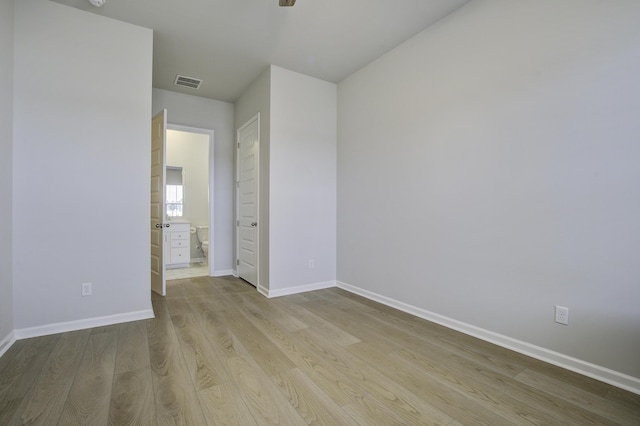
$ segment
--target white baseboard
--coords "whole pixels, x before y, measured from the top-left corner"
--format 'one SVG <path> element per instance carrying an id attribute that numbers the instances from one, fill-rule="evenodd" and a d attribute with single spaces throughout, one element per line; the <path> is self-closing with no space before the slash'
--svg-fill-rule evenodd
<path id="1" fill-rule="evenodd" d="M 336 281 L 332 281 L 320 282 L 316 283 L 290 287 L 280 289 L 268 290 L 259 288 L 258 291 L 264 295 L 269 298 L 278 297 L 306 292 L 311 291 L 334 287 L 336 287 Z"/>
<path id="2" fill-rule="evenodd" d="M 225 276 L 235 275 L 235 271 L 233 269 L 229 269 L 227 270 L 223 270 L 215 271 L 213 275 L 214 277 L 218 277 Z"/>
<path id="3" fill-rule="evenodd" d="M 16 339 L 15 335 L 15 331 L 11 331 L 9 334 L 0 340 L 0 357 L 2 357 L 11 346 L 15 343 Z"/>
<path id="4" fill-rule="evenodd" d="M 268 298 L 269 298 L 269 290 L 265 287 L 258 285 L 257 287 L 257 291 L 264 296 Z"/>
<path id="5" fill-rule="evenodd" d="M 626 374 L 541 347 L 468 324 L 395 300 L 337 280 L 336 285 L 340 288 L 424 319 L 478 338 L 497 345 L 575 372 L 640 395 L 640 379 Z"/>
<path id="6" fill-rule="evenodd" d="M 109 325 L 153 318 L 154 318 L 153 310 L 144 310 L 140 311 L 113 315 L 66 322 L 57 323 L 15 330 L 15 335 L 16 339 L 21 339 L 48 335 Z"/>

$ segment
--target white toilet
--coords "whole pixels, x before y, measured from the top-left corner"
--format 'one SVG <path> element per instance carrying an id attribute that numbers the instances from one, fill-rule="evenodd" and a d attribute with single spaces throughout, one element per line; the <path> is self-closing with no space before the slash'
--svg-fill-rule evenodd
<path id="1" fill-rule="evenodd" d="M 208 254 L 209 244 L 208 240 L 209 232 L 208 226 L 197 226 L 196 228 L 196 232 L 198 240 L 199 241 L 205 256 L 205 259 L 208 263 Z"/>

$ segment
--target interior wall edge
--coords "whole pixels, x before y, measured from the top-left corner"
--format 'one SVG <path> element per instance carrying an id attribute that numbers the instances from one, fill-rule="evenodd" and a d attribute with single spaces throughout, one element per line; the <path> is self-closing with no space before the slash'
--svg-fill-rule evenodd
<path id="1" fill-rule="evenodd" d="M 17 340 L 15 336 L 15 330 L 13 330 L 8 334 L 1 340 L 0 341 L 0 357 L 2 357 L 11 347 L 16 341 Z"/>

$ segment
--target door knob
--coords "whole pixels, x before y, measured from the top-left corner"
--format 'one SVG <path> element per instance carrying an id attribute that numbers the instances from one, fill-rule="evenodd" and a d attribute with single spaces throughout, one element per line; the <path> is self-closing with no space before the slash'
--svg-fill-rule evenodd
<path id="1" fill-rule="evenodd" d="M 162 228 L 163 226 L 163 224 L 157 223 L 159 224 L 155 224 L 155 228 Z"/>
<path id="2" fill-rule="evenodd" d="M 256 227 L 257 226 L 257 222 L 251 222 L 251 227 Z"/>

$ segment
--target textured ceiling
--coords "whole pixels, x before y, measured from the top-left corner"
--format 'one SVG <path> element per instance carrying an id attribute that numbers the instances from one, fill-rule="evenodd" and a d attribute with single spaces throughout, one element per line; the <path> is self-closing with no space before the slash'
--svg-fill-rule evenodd
<path id="1" fill-rule="evenodd" d="M 102 8 L 91 6 L 88 0 L 52 0 L 59 3 L 154 30 L 153 87 L 230 102 L 234 102 L 253 79 L 270 64 L 336 83 L 466 3 L 469 0 L 298 0 L 294 7 L 278 7 L 278 0 L 108 0 Z M 176 87 L 173 83 L 177 74 L 200 78 L 205 80 L 199 90 Z"/>

